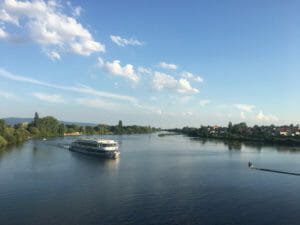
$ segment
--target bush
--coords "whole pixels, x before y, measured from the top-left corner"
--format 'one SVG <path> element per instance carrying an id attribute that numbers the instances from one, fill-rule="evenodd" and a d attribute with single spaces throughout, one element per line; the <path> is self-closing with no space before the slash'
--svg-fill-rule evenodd
<path id="1" fill-rule="evenodd" d="M 6 146 L 7 145 L 7 141 L 1 136 L 0 137 L 0 148 L 2 148 Z"/>

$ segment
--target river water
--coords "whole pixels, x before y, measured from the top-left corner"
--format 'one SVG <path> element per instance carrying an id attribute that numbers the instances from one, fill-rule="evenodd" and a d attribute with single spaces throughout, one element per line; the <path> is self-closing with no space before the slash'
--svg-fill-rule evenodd
<path id="1" fill-rule="evenodd" d="M 69 151 L 67 146 L 78 137 L 55 138 L 46 140 L 29 140 L 22 145 L 13 147 L 0 152 L 0 224 L 160 224 L 274 224 L 284 225 L 293 224 L 300 224 L 300 177 L 254 170 L 248 168 L 247 163 L 251 160 L 258 167 L 295 172 L 300 172 L 300 152 L 293 148 L 232 144 L 225 144 L 221 142 L 196 140 L 182 135 L 160 137 L 156 134 L 139 135 L 105 136 L 104 138 L 114 139 L 119 142 L 121 154 L 119 159 L 100 159 Z"/>

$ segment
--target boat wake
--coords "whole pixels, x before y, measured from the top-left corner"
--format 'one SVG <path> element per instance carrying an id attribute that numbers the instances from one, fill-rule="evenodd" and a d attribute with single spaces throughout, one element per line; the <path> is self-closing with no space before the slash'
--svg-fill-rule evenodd
<path id="1" fill-rule="evenodd" d="M 68 145 L 60 144 L 58 147 L 66 149 L 69 149 L 70 145 Z"/>
<path id="2" fill-rule="evenodd" d="M 249 161 L 248 166 L 249 168 L 262 171 L 269 172 L 284 174 L 289 175 L 300 176 L 300 173 L 289 172 L 276 170 L 263 168 L 258 168 L 254 167 L 252 163 L 250 162 Z"/>

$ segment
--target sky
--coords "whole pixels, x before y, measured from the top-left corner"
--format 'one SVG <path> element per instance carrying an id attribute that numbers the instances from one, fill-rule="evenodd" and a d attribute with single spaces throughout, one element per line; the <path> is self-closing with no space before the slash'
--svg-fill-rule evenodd
<path id="1" fill-rule="evenodd" d="M 208 125 L 227 125 L 230 120 L 234 123 L 245 122 L 249 125 L 288 124 L 300 124 L 299 86 L 300 82 L 300 2 L 296 0 L 222 1 L 161 1 L 157 0 L 119 1 L 102 0 L 98 1 L 64 1 L 54 0 L 48 1 L 38 0 L 34 1 L 0 0 L 0 117 L 32 117 L 36 111 L 42 116 L 51 115 L 61 120 L 68 121 L 115 124 L 121 119 L 124 125 L 136 124 L 167 128 Z"/>

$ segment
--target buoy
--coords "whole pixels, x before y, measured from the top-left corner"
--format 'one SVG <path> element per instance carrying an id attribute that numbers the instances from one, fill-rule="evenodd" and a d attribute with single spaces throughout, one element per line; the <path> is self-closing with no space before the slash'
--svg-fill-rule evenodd
<path id="1" fill-rule="evenodd" d="M 248 163 L 248 167 L 251 168 L 253 168 L 253 164 L 249 161 Z"/>

